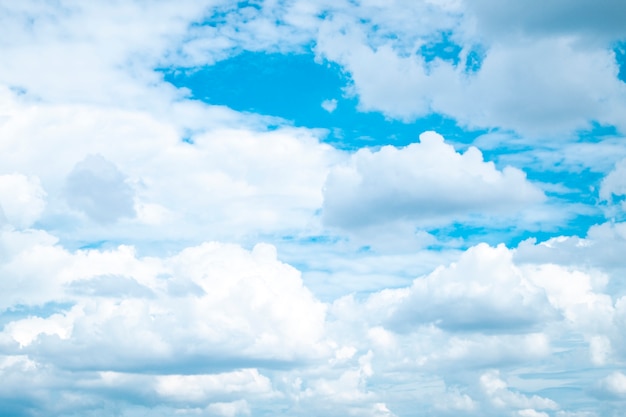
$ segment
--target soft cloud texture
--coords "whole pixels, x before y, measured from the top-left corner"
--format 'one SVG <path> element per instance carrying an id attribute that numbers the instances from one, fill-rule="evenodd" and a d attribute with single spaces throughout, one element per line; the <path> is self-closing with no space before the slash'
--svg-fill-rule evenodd
<path id="1" fill-rule="evenodd" d="M 39 218 L 45 207 L 46 201 L 46 193 L 42 188 L 39 179 L 35 176 L 30 178 L 21 174 L 9 174 L 5 175 L 0 175 L 0 224 L 7 223 L 17 228 L 25 228 L 30 226 Z"/>
<path id="2" fill-rule="evenodd" d="M 457 153 L 451 145 L 446 144 L 441 136 L 433 132 L 420 134 L 420 143 L 412 144 L 402 149 L 386 146 L 375 152 L 365 149 L 358 151 L 352 158 L 350 165 L 336 168 L 329 174 L 324 191 L 324 217 L 328 224 L 349 228 L 396 220 L 410 219 L 418 223 L 432 223 L 451 218 L 457 220 L 473 215 L 487 213 L 507 215 L 507 211 L 513 213 L 522 207 L 541 202 L 544 197 L 541 191 L 526 180 L 524 173 L 510 166 L 501 171 L 497 170 L 493 163 L 484 162 L 481 152 L 475 148 L 470 148 L 464 154 Z"/>
<path id="3" fill-rule="evenodd" d="M 72 305 L 65 310 L 43 318 L 27 316 L 6 325 L 3 332 L 5 349 L 23 352 L 44 363 L 50 361 L 63 368 L 95 370 L 139 370 L 148 368 L 165 370 L 181 367 L 191 373 L 225 367 L 238 367 L 238 361 L 258 360 L 268 364 L 300 360 L 323 351 L 324 308 L 302 285 L 297 271 L 276 261 L 274 249 L 267 245 L 257 245 L 251 253 L 236 247 L 214 243 L 188 249 L 169 259 L 137 258 L 130 247 L 122 247 L 110 252 L 82 251 L 73 254 L 51 245 L 26 248 L 7 261 L 3 276 L 21 280 L 21 286 L 4 288 L 6 307 L 31 306 L 57 302 Z M 38 287 L 46 281 L 45 299 L 29 297 L 29 288 Z M 38 262 L 32 261 L 36 251 L 48 253 L 47 257 L 37 256 Z M 57 352 L 73 352 L 59 356 Z"/>
<path id="4" fill-rule="evenodd" d="M 455 0 L 393 1 L 128 1 L 124 3 L 28 0 L 0 5 L 2 65 L 0 69 L 0 411 L 10 416 L 307 416 L 311 415 L 381 417 L 424 416 L 615 417 L 623 415 L 626 308 L 624 194 L 624 119 L 626 99 L 623 56 L 624 8 L 619 1 L 492 2 Z M 169 84 L 167 74 L 199 73 L 246 50 L 245 60 L 274 54 L 274 65 L 290 65 L 280 59 L 294 53 L 330 77 L 306 79 L 319 94 L 297 123 L 282 114 L 262 114 L 244 102 L 239 113 L 211 96 L 212 78 L 199 78 L 206 90 Z M 244 86 L 245 73 L 235 65 L 229 91 Z M 282 96 L 264 92 L 263 101 Z"/>

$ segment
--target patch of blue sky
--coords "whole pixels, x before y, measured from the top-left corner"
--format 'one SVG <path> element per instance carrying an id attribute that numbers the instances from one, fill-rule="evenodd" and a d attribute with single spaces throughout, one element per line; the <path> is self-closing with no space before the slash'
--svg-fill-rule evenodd
<path id="1" fill-rule="evenodd" d="M 327 235 L 315 235 L 299 237 L 290 235 L 288 236 L 282 236 L 281 240 L 285 242 L 296 242 L 302 244 L 335 244 L 342 240 L 340 237 Z"/>
<path id="2" fill-rule="evenodd" d="M 609 137 L 614 137 L 620 135 L 616 127 L 611 125 L 604 125 L 596 121 L 591 121 L 589 129 L 579 130 L 577 134 L 578 141 L 582 142 L 586 142 L 597 143 Z M 626 44 L 625 47 L 625 51 L 624 72 L 625 72 L 624 76 L 626 77 Z"/>
<path id="3" fill-rule="evenodd" d="M 438 58 L 444 61 L 447 61 L 456 66 L 460 63 L 460 54 L 463 47 L 455 43 L 451 40 L 452 32 L 441 32 L 434 40 L 425 44 L 420 47 L 419 52 L 424 59 L 425 62 L 428 63 Z"/>
<path id="4" fill-rule="evenodd" d="M 108 246 L 111 246 L 107 240 L 99 240 L 97 241 L 87 242 L 78 247 L 79 250 L 103 249 Z"/>
<path id="5" fill-rule="evenodd" d="M 618 77 L 621 81 L 626 82 L 626 40 L 614 44 L 613 51 L 615 55 L 616 61 L 618 68 Z"/>
<path id="6" fill-rule="evenodd" d="M 10 308 L 0 312 L 0 330 L 8 323 L 14 321 L 30 317 L 37 317 L 46 318 L 51 316 L 54 314 L 69 310 L 74 305 L 71 303 L 67 303 L 49 302 L 42 305 L 36 305 L 32 306 L 28 305 L 16 305 Z"/>
<path id="7" fill-rule="evenodd" d="M 453 119 L 434 113 L 412 122 L 392 120 L 377 112 L 363 112 L 358 110 L 358 98 L 346 96 L 345 88 L 350 82 L 349 77 L 338 64 L 316 62 L 313 53 L 284 54 L 247 51 L 207 67 L 188 69 L 178 68 L 162 69 L 165 80 L 180 88 L 189 88 L 193 98 L 212 104 L 227 106 L 235 110 L 283 118 L 296 126 L 327 129 L 326 142 L 344 150 L 354 150 L 364 147 L 376 148 L 385 145 L 404 146 L 417 141 L 420 133 L 427 130 L 434 130 L 441 134 L 459 150 L 463 150 L 486 130 L 463 130 Z M 502 242 L 513 245 L 532 235 L 541 241 L 561 233 L 583 235 L 589 226 L 600 222 L 604 219 L 599 212 L 575 216 L 558 227 L 551 225 L 544 231 L 524 231 L 513 228 L 494 230 L 454 225 L 441 230 L 454 238 L 465 238 L 469 243 L 482 239 L 494 244 Z M 561 185 L 565 191 L 548 191 L 546 195 L 556 199 L 557 204 L 567 203 L 596 205 L 600 174 L 588 171 L 570 172 L 557 166 L 547 170 L 530 164 L 522 167 L 532 181 Z M 452 41 L 449 33 L 443 33 L 419 50 L 428 63 L 437 57 L 458 66 L 461 48 Z M 533 152 L 533 147 L 521 141 L 517 143 L 503 143 L 492 149 L 482 150 L 486 161 L 495 161 L 500 169 L 507 164 L 498 164 L 499 159 L 506 160 L 506 154 Z M 607 136 L 616 134 L 615 128 L 594 123 L 590 129 L 580 132 L 579 141 L 596 142 Z M 479 69 L 483 54 L 478 46 L 467 55 L 465 66 L 471 70 Z M 193 143 L 191 134 L 182 139 L 189 143 Z"/>
<path id="8" fill-rule="evenodd" d="M 467 131 L 459 127 L 453 119 L 434 113 L 409 123 L 390 119 L 377 112 L 362 112 L 358 110 L 358 98 L 346 96 L 345 88 L 351 81 L 338 65 L 330 63 L 316 63 L 314 54 L 270 54 L 259 52 L 244 52 L 231 58 L 206 67 L 185 70 L 180 68 L 162 69 L 165 80 L 180 88 L 188 88 L 194 98 L 210 104 L 227 106 L 235 110 L 279 117 L 296 126 L 327 129 L 329 133 L 324 141 L 342 149 L 353 150 L 363 147 L 377 147 L 387 145 L 404 146 L 417 141 L 422 131 L 435 130 L 452 142 L 469 143 L 484 131 Z"/>
<path id="9" fill-rule="evenodd" d="M 503 243 L 508 247 L 515 247 L 522 241 L 530 237 L 535 238 L 539 241 L 547 240 L 554 236 L 553 232 L 542 231 L 538 230 L 521 230 L 514 226 L 490 227 L 460 222 L 454 222 L 445 226 L 426 230 L 431 234 L 437 238 L 437 243 L 427 247 L 431 250 L 444 250 L 449 249 L 449 244 L 459 249 L 465 250 L 472 246 L 482 243 L 486 243 L 493 246 Z"/>

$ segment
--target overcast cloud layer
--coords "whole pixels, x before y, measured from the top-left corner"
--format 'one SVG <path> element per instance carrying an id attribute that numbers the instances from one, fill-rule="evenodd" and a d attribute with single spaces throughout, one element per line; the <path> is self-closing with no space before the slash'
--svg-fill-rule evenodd
<path id="1" fill-rule="evenodd" d="M 618 417 L 626 407 L 626 27 L 626 5 L 620 0 L 592 1 L 400 0 L 156 1 L 0 0 L 0 335 L 0 416 L 348 416 Z"/>

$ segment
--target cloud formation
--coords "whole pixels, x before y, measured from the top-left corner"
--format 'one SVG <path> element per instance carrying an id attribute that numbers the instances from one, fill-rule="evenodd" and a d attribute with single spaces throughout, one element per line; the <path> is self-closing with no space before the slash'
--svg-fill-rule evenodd
<path id="1" fill-rule="evenodd" d="M 501 171 L 496 169 L 493 163 L 485 162 L 480 151 L 472 147 L 462 154 L 456 152 L 452 146 L 445 143 L 443 137 L 433 132 L 420 134 L 420 142 L 401 149 L 386 146 L 377 151 L 362 149 L 354 154 L 349 165 L 337 167 L 331 171 L 325 185 L 324 194 L 324 219 L 330 225 L 350 228 L 385 222 L 410 219 L 417 223 L 427 223 L 450 219 L 459 220 L 471 215 L 490 214 L 514 214 L 522 208 L 541 202 L 545 197 L 538 188 L 526 180 L 525 174 L 517 169 L 508 167 Z"/>
<path id="2" fill-rule="evenodd" d="M 619 1 L 498 2 L 449 0 L 231 2 L 221 0 L 165 2 L 23 1 L 1 5 L 0 128 L 0 411 L 10 416 L 306 416 L 311 415 L 401 417 L 421 413 L 427 416 L 611 417 L 623 415 L 625 392 L 626 265 L 624 116 L 625 112 L 624 7 Z M 278 101 L 282 86 L 264 75 L 270 65 L 285 66 L 281 74 L 298 73 L 309 85 L 296 92 L 308 106 L 274 103 L 298 113 L 297 122 L 286 113 L 264 114 L 251 103 Z M 259 72 L 254 79 L 269 86 L 250 102 L 245 71 L 229 58 L 238 55 Z M 238 91 L 244 113 L 228 107 L 213 94 L 216 82 L 225 91 Z M 220 61 L 232 76 L 226 81 L 201 74 Z M 203 85 L 179 85 L 169 74 Z"/>

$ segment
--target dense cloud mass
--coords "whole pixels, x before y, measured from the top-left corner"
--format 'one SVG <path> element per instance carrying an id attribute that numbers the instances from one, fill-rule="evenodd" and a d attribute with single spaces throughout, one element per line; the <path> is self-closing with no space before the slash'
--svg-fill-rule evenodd
<path id="1" fill-rule="evenodd" d="M 431 219 L 445 218 L 462 219 L 472 214 L 487 213 L 494 214 L 518 211 L 519 207 L 541 202 L 544 196 L 541 191 L 526 180 L 524 173 L 514 168 L 508 167 L 501 172 L 496 169 L 493 163 L 485 163 L 479 149 L 470 148 L 463 154 L 457 153 L 452 146 L 445 144 L 441 136 L 433 132 L 422 133 L 419 142 L 402 149 L 386 146 L 375 152 L 364 149 L 354 154 L 350 165 L 336 168 L 329 174 L 324 191 L 324 213 L 329 224 L 347 227 L 354 227 L 397 219 L 411 219 L 426 223 Z"/>
<path id="2" fill-rule="evenodd" d="M 626 53 L 626 8 L 622 1 L 314 0 L 248 1 L 210 0 L 158 1 L 0 0 L 0 271 L 0 416 L 23 417 L 50 416 L 210 416 L 503 417 L 618 417 L 626 407 L 626 221 Z"/>

